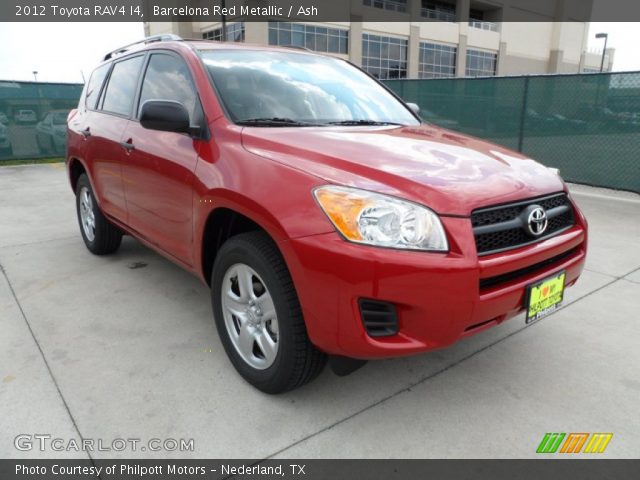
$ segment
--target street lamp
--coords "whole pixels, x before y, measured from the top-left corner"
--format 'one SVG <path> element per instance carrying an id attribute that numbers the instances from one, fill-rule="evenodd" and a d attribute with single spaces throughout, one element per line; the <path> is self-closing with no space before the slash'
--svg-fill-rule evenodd
<path id="1" fill-rule="evenodd" d="M 597 33 L 595 36 L 596 39 L 599 39 L 604 38 L 604 48 L 602 54 L 601 64 L 600 69 L 600 73 L 604 72 L 603 71 L 605 57 L 607 45 L 608 38 L 608 34 L 606 33 Z"/>
<path id="2" fill-rule="evenodd" d="M 38 82 L 37 81 L 37 77 L 38 71 L 34 71 L 36 70 L 32 71 L 32 72 L 34 76 L 34 81 Z"/>

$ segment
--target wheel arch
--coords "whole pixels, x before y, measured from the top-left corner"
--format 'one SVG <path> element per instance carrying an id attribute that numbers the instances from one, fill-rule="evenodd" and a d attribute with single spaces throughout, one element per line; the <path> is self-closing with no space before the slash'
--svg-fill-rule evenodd
<path id="1" fill-rule="evenodd" d="M 199 250 L 199 262 L 200 272 L 204 281 L 210 286 L 213 266 L 215 259 L 220 248 L 225 241 L 235 235 L 252 231 L 263 231 L 270 237 L 284 258 L 284 254 L 278 245 L 278 240 L 288 237 L 282 224 L 262 206 L 250 199 L 232 192 L 225 192 L 215 192 L 202 198 L 199 203 L 206 209 L 198 215 L 202 219 L 200 228 L 196 238 L 200 239 Z"/>
<path id="2" fill-rule="evenodd" d="M 88 170 L 82 162 L 77 158 L 73 157 L 68 160 L 68 174 L 71 187 L 74 193 L 75 193 L 78 180 L 81 174 L 86 174 L 89 178 L 89 174 Z M 90 177 L 89 180 L 92 184 Z"/>

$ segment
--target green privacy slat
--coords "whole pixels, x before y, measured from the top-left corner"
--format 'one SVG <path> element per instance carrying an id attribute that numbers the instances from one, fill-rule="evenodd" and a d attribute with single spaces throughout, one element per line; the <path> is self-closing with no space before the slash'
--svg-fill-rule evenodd
<path id="1" fill-rule="evenodd" d="M 614 73 L 609 74 L 555 75 L 520 77 L 466 78 L 417 80 L 389 80 L 384 83 L 407 101 L 418 103 L 426 121 L 454 130 L 483 138 L 516 150 L 521 149 L 524 154 L 559 169 L 567 181 L 640 192 L 640 73 Z M 0 160 L 57 156 L 65 153 L 64 129 L 56 124 L 71 108 L 75 108 L 83 85 L 4 81 L 0 80 Z"/>
<path id="2" fill-rule="evenodd" d="M 447 128 L 483 138 L 516 150 L 521 149 L 524 154 L 551 167 L 559 168 L 564 178 L 569 181 L 599 186 L 640 192 L 640 73 L 616 73 L 610 74 L 554 75 L 522 77 L 466 78 L 385 81 L 386 85 L 407 101 L 420 105 L 424 120 Z"/>
<path id="3" fill-rule="evenodd" d="M 4 160 L 63 156 L 66 148 L 66 117 L 70 109 L 76 108 L 83 86 L 79 84 L 64 84 L 8 81 L 0 80 L 0 164 Z"/>

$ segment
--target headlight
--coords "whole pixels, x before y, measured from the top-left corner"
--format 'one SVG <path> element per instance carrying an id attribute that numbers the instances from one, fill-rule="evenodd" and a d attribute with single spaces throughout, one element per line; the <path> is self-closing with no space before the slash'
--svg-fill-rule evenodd
<path id="1" fill-rule="evenodd" d="M 389 196 L 352 188 L 335 186 L 325 186 L 314 189 L 314 194 L 321 207 L 337 229 L 347 240 L 358 243 L 390 248 L 438 251 L 448 251 L 448 244 L 444 230 L 437 214 L 425 207 Z"/>

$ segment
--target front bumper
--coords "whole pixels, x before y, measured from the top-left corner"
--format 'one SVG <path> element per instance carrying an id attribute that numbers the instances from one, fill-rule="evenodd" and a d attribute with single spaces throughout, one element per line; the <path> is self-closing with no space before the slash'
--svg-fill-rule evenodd
<path id="1" fill-rule="evenodd" d="M 443 217 L 442 221 L 450 239 L 451 248 L 448 254 L 405 251 L 364 246 L 346 242 L 336 232 L 283 241 L 280 246 L 289 266 L 299 297 L 310 338 L 317 347 L 330 354 L 366 359 L 402 356 L 444 347 L 462 338 L 498 324 L 522 312 L 526 286 L 561 270 L 566 270 L 566 285 L 571 286 L 578 278 L 585 263 L 587 240 L 586 221 L 576 208 L 576 225 L 563 233 L 532 245 L 483 257 L 477 256 L 470 220 L 466 218 Z M 371 337 L 367 333 L 360 315 L 358 300 L 364 298 L 389 302 L 395 305 L 400 329 L 396 335 L 385 337 Z"/>

